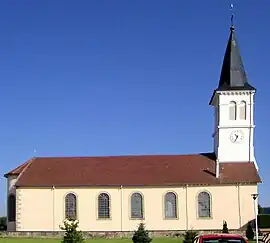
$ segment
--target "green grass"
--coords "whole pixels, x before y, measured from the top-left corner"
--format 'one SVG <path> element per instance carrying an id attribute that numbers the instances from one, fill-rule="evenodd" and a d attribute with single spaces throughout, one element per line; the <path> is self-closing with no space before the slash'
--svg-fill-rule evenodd
<path id="1" fill-rule="evenodd" d="M 45 243 L 59 243 L 62 241 L 59 239 L 53 239 L 33 238 L 0 238 L 0 243 Z M 132 243 L 131 239 L 89 239 L 84 242 L 88 243 Z M 152 242 L 150 243 L 180 243 L 182 242 L 181 239 L 177 238 L 171 238 L 167 237 L 165 238 L 153 238 Z"/>

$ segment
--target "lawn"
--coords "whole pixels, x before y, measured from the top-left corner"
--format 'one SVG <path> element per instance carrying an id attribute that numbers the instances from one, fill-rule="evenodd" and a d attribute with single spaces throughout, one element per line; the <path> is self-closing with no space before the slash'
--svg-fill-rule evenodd
<path id="1" fill-rule="evenodd" d="M 58 243 L 62 241 L 59 239 L 49 239 L 25 238 L 0 238 L 0 243 Z M 89 239 L 84 242 L 88 243 L 132 243 L 131 239 Z M 182 242 L 180 238 L 171 238 L 168 237 L 164 238 L 153 238 L 153 239 L 151 243 L 180 243 Z"/>

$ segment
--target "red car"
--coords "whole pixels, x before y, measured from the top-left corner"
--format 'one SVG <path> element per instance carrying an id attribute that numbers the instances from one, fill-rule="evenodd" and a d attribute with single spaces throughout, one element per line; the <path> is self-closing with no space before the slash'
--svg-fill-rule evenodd
<path id="1" fill-rule="evenodd" d="M 205 234 L 195 237 L 194 242 L 195 243 L 248 243 L 248 240 L 242 236 L 237 234 Z"/>

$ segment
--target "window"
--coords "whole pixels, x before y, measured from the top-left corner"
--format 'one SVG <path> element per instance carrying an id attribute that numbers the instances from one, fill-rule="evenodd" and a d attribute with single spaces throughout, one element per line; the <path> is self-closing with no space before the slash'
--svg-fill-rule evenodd
<path id="1" fill-rule="evenodd" d="M 11 222 L 16 220 L 16 199 L 15 195 L 11 194 L 8 197 L 8 221 Z"/>
<path id="2" fill-rule="evenodd" d="M 106 219 L 110 218 L 110 199 L 108 194 L 106 193 L 101 193 L 98 197 L 98 218 L 101 219 Z"/>
<path id="3" fill-rule="evenodd" d="M 66 195 L 65 200 L 65 218 L 68 219 L 75 219 L 73 220 L 77 219 L 77 204 L 76 195 L 72 194 L 74 193 L 70 193 Z"/>
<path id="4" fill-rule="evenodd" d="M 143 217 L 143 198 L 141 194 L 139 193 L 133 193 L 131 197 L 131 218 L 136 219 L 142 219 Z"/>
<path id="5" fill-rule="evenodd" d="M 164 200 L 165 217 L 166 219 L 170 219 L 177 218 L 177 199 L 175 193 L 171 192 L 167 192 L 169 193 L 166 193 Z"/>
<path id="6" fill-rule="evenodd" d="M 210 198 L 210 194 L 207 192 L 200 192 L 198 196 L 198 215 L 200 218 L 204 218 L 211 217 L 211 211 Z"/>
<path id="7" fill-rule="evenodd" d="M 229 119 L 232 120 L 236 120 L 236 111 L 237 113 L 236 108 L 236 102 L 232 101 L 229 103 Z"/>
<path id="8" fill-rule="evenodd" d="M 247 113 L 246 108 L 246 102 L 245 101 L 241 101 L 240 103 L 239 112 L 241 121 L 242 120 L 246 120 L 246 111 Z"/>

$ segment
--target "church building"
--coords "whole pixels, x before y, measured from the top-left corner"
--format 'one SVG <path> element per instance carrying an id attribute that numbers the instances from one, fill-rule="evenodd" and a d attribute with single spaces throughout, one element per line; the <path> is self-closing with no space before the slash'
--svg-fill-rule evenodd
<path id="1" fill-rule="evenodd" d="M 5 174 L 7 181 L 7 195 L 8 231 L 60 231 L 59 225 L 67 218 L 77 219 L 81 231 L 115 232 L 134 231 L 140 222 L 144 222 L 149 231 L 175 231 L 192 229 L 201 230 L 221 230 L 224 219 L 231 230 L 238 230 L 254 219 L 254 203 L 252 195 L 258 193 L 258 185 L 261 181 L 254 153 L 254 97 L 256 90 L 248 81 L 243 64 L 236 38 L 235 28 L 232 24 L 230 28 L 230 34 L 225 53 L 218 86 L 214 91 L 209 103 L 214 108 L 215 120 L 215 128 L 213 134 L 213 152 L 209 153 L 165 155 L 143 155 L 71 157 L 34 157 Z"/>

